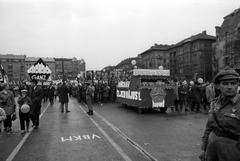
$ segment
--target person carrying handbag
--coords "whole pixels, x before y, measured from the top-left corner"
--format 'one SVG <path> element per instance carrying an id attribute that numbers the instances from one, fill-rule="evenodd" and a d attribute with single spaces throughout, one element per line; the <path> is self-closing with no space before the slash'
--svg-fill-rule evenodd
<path id="1" fill-rule="evenodd" d="M 6 83 L 2 83 L 1 86 L 3 90 L 0 93 L 0 107 L 3 108 L 3 109 L 6 113 L 6 120 L 4 122 L 4 131 L 8 131 L 8 132 L 12 131 L 12 122 L 13 120 L 11 119 L 15 117 L 16 120 L 16 114 L 15 109 L 16 111 L 16 105 L 13 93 L 9 90 L 9 85 Z"/>

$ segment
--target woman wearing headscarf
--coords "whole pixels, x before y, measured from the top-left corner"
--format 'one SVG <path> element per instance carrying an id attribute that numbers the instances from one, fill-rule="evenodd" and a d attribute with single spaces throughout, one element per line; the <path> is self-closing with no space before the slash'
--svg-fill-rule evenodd
<path id="1" fill-rule="evenodd" d="M 10 132 L 12 127 L 12 115 L 13 115 L 17 114 L 15 112 L 16 108 L 16 104 L 13 93 L 9 90 L 9 85 L 6 83 L 2 83 L 1 88 L 2 86 L 2 91 L 0 93 L 0 107 L 4 109 L 5 110 L 7 119 L 4 122 L 4 128 L 5 132 L 6 130 Z"/>

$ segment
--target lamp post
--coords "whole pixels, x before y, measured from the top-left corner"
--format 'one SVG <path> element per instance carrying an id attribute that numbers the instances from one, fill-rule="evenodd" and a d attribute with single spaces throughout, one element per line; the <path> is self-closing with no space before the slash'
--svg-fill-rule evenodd
<path id="1" fill-rule="evenodd" d="M 204 81 L 206 81 L 206 65 L 205 58 L 201 56 L 200 58 L 202 58 L 204 63 L 203 69 L 204 67 L 203 71 L 204 69 L 203 73 L 204 77 Z"/>

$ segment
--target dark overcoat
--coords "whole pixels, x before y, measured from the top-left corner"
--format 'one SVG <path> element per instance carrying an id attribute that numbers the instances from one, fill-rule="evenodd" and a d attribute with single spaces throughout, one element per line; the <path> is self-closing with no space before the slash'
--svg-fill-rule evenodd
<path id="1" fill-rule="evenodd" d="M 187 101 L 188 97 L 188 87 L 183 85 L 180 85 L 178 89 L 179 97 L 179 101 Z"/>
<path id="2" fill-rule="evenodd" d="M 63 103 L 68 103 L 69 101 L 68 95 L 69 91 L 67 86 L 66 85 L 62 85 L 59 89 L 60 94 L 59 92 L 60 98 L 60 102 Z"/>
<path id="3" fill-rule="evenodd" d="M 48 90 L 48 96 L 49 98 L 54 97 L 55 89 L 55 87 L 54 86 L 50 86 Z"/>
<path id="4" fill-rule="evenodd" d="M 202 101 L 202 96 L 200 87 L 197 85 L 193 85 L 193 88 L 192 86 L 191 91 L 192 101 L 197 103 L 201 103 Z"/>
<path id="5" fill-rule="evenodd" d="M 32 101 L 32 105 L 31 109 L 30 114 L 37 115 L 35 114 L 40 114 L 41 102 L 44 96 L 44 93 L 42 88 L 38 86 L 34 89 L 32 86 L 29 90 L 28 95 L 31 99 Z"/>

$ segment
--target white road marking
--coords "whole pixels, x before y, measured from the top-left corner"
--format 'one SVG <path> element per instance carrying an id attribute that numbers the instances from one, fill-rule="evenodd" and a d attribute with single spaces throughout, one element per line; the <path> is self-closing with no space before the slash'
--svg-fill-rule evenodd
<path id="1" fill-rule="evenodd" d="M 96 122 L 88 115 L 87 115 L 85 110 L 79 105 L 79 106 L 82 110 L 83 112 L 84 110 L 85 116 L 86 114 L 89 118 L 95 125 L 100 131 L 107 139 L 113 146 L 123 158 L 125 161 L 132 161 L 123 151 L 111 138 L 97 123 L 98 122 Z"/>
<path id="2" fill-rule="evenodd" d="M 33 127 L 31 127 L 28 133 L 27 132 L 23 138 L 15 148 L 6 160 L 7 161 L 12 161 L 18 152 L 25 142 L 28 137 L 31 133 L 33 129 Z M 47 109 L 50 105 L 49 103 L 47 106 L 41 114 L 39 118 L 40 120 L 41 118 Z"/>

